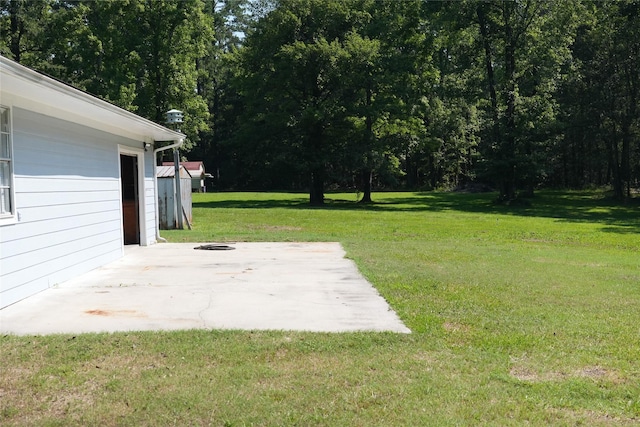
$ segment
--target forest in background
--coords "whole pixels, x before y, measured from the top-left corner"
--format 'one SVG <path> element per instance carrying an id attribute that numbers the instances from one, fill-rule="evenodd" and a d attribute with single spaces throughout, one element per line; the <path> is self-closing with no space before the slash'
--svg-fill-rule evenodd
<path id="1" fill-rule="evenodd" d="M 624 201 L 636 197 L 640 182 L 640 1 L 544 0 L 483 1 L 369 0 L 0 0 L 0 54 L 161 124 L 168 109 L 177 108 L 186 112 L 182 130 L 189 138 L 180 155 L 191 160 L 203 160 L 213 179 L 207 184 L 215 190 L 308 190 L 311 204 L 323 204 L 325 192 L 335 189 L 359 191 L 362 201 L 370 201 L 373 189 L 494 189 L 503 203 L 534 195 L 535 189 L 610 187 L 615 198 Z"/>

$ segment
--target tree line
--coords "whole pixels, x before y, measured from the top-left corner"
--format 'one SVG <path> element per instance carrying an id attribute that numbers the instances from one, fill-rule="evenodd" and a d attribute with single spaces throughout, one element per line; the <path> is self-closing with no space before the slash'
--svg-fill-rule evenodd
<path id="1" fill-rule="evenodd" d="M 540 187 L 580 188 L 609 185 L 617 199 L 629 200 L 640 186 L 640 1 L 586 0 L 438 1 L 416 0 L 0 0 L 0 52 L 5 55 L 161 124 L 168 108 L 183 109 L 188 142 L 182 156 L 203 159 L 217 189 L 308 190 L 311 204 L 323 204 L 325 192 L 334 189 L 355 189 L 367 203 L 374 189 L 492 188 L 503 203 L 530 196 Z"/>

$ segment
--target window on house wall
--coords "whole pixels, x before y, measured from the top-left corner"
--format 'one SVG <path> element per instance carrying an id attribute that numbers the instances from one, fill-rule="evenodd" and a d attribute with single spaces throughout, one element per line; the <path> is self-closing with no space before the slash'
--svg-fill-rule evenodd
<path id="1" fill-rule="evenodd" d="M 0 217 L 7 217 L 13 215 L 14 210 L 12 192 L 12 155 L 11 132 L 10 109 L 0 106 Z"/>

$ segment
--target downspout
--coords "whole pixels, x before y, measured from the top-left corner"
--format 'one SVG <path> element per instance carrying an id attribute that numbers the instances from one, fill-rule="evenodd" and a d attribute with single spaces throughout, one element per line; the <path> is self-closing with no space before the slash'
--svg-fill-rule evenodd
<path id="1" fill-rule="evenodd" d="M 154 195 L 155 199 L 156 229 L 156 241 L 168 242 L 160 236 L 159 221 L 160 220 L 159 215 L 158 189 L 157 170 L 157 154 L 162 151 L 179 148 L 184 142 L 184 138 L 175 140 L 172 144 L 162 147 L 158 148 L 153 151 L 154 173 Z M 179 198 L 182 196 L 178 193 L 177 196 Z M 179 170 L 179 165 L 175 167 Z M 177 173 L 178 178 L 179 180 L 179 173 Z"/>
<path id="2" fill-rule="evenodd" d="M 181 184 L 180 167 L 180 163 L 179 150 L 175 147 L 173 151 L 174 159 L 174 169 L 175 185 L 176 197 L 177 229 L 183 229 L 183 219 L 182 196 Z"/>

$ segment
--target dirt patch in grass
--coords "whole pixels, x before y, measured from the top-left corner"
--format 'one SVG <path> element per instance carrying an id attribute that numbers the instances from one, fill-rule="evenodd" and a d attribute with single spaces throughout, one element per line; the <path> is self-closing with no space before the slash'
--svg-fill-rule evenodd
<path id="1" fill-rule="evenodd" d="M 3 383 L 0 387 L 0 421 L 4 418 L 9 419 L 16 425 L 36 425 L 44 423 L 44 420 L 58 420 L 68 418 L 75 419 L 87 409 L 95 404 L 95 395 L 99 387 L 98 383 L 93 380 L 89 380 L 79 385 L 71 385 L 57 375 L 40 376 L 28 370 L 5 367 L 3 371 Z M 35 392 L 26 387 L 33 382 L 37 383 L 40 388 Z M 25 381 L 25 377 L 31 379 Z"/>
<path id="2" fill-rule="evenodd" d="M 587 378 L 600 381 L 605 381 L 617 384 L 623 383 L 624 379 L 619 376 L 617 372 L 598 366 L 589 366 L 570 372 L 537 372 L 531 369 L 521 366 L 513 366 L 510 370 L 510 375 L 520 381 L 529 382 L 562 381 L 571 378 Z"/>
<path id="3" fill-rule="evenodd" d="M 471 328 L 467 325 L 455 322 L 445 322 L 443 325 L 444 330 L 448 332 L 469 332 Z"/>
<path id="4" fill-rule="evenodd" d="M 575 372 L 575 376 L 589 378 L 596 380 L 603 380 L 615 384 L 622 384 L 627 381 L 614 370 L 608 369 L 598 366 L 589 366 L 580 369 Z"/>
<path id="5" fill-rule="evenodd" d="M 549 408 L 548 411 L 552 414 L 559 417 L 563 420 L 570 422 L 575 425 L 606 426 L 636 426 L 640 421 L 640 419 L 633 417 L 623 417 L 591 410 L 585 410 L 569 408 Z"/>
<path id="6" fill-rule="evenodd" d="M 255 230 L 270 231 L 301 231 L 304 229 L 301 227 L 294 226 L 278 225 L 247 225 L 247 228 Z"/>
<path id="7" fill-rule="evenodd" d="M 540 373 L 524 367 L 512 367 L 510 370 L 510 375 L 520 381 L 527 382 L 534 382 L 553 381 L 565 379 L 568 376 L 564 373 L 554 372 Z"/>

